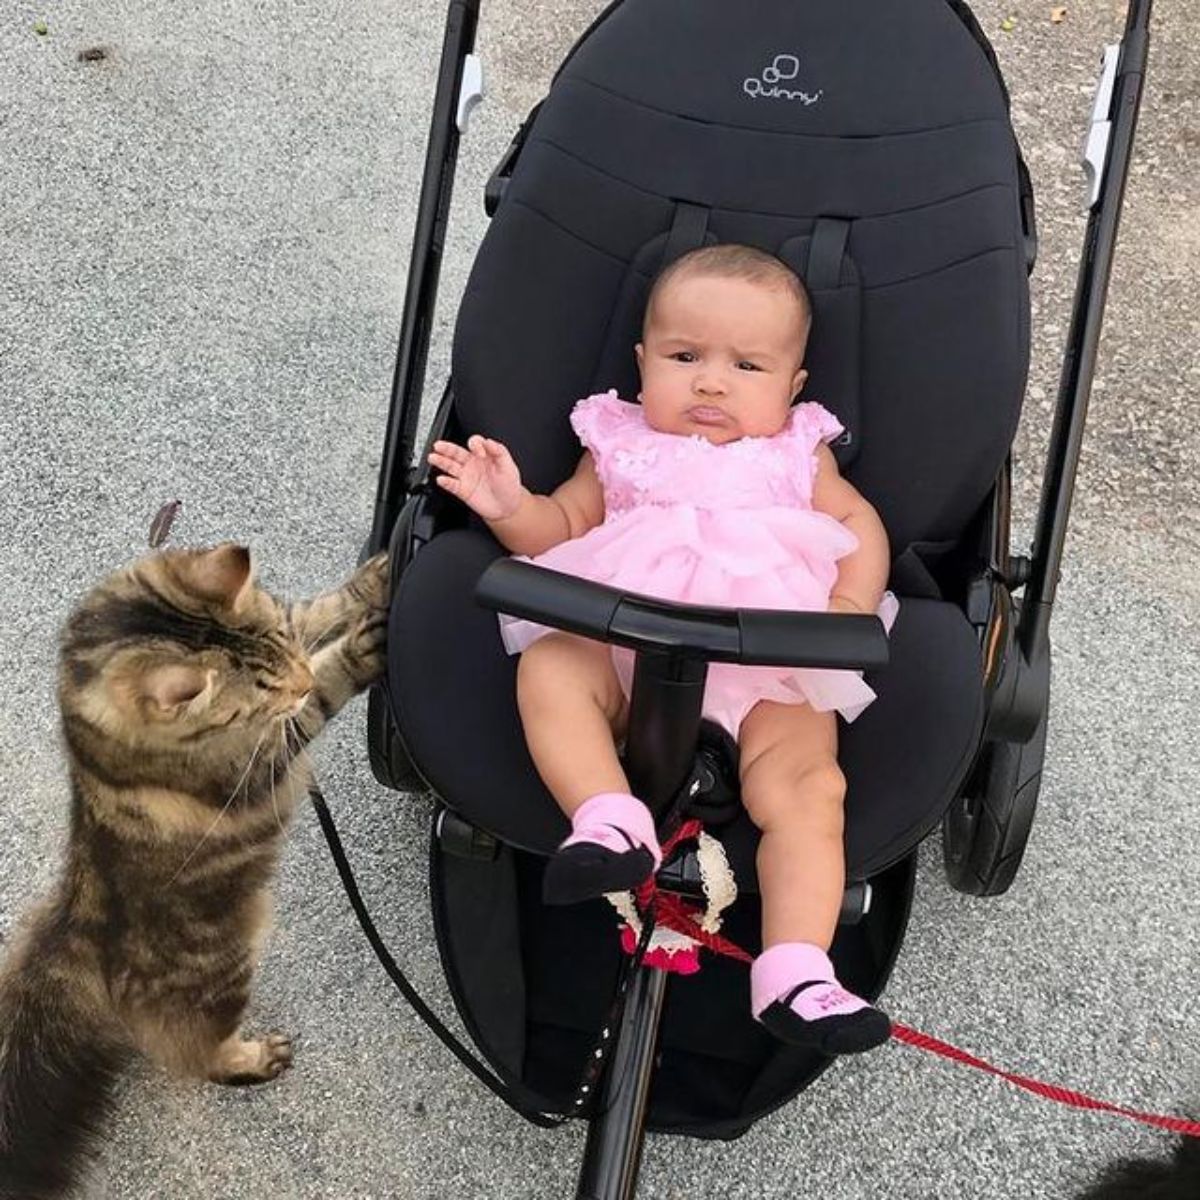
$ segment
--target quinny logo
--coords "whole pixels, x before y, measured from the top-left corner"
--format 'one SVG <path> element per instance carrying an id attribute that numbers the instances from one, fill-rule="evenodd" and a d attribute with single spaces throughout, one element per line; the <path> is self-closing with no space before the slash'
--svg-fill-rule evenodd
<path id="1" fill-rule="evenodd" d="M 780 54 L 775 56 L 771 65 L 762 70 L 761 78 L 749 77 L 744 80 L 743 89 L 750 98 L 771 98 L 802 102 L 806 107 L 815 104 L 822 97 L 823 89 L 814 93 L 778 86 L 782 82 L 788 82 L 796 79 L 799 73 L 799 58 L 789 54 Z"/>

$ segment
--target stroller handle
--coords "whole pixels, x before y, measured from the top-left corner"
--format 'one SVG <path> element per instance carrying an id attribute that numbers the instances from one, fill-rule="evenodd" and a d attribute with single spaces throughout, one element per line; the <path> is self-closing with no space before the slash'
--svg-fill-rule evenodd
<path id="1" fill-rule="evenodd" d="M 881 622 L 875 616 L 835 613 L 723 608 L 674 603 L 624 591 L 524 562 L 502 557 L 485 569 L 476 586 L 476 600 L 486 608 L 637 651 L 672 655 L 687 659 L 750 665 L 869 670 L 886 666 L 889 658 L 888 640 Z"/>

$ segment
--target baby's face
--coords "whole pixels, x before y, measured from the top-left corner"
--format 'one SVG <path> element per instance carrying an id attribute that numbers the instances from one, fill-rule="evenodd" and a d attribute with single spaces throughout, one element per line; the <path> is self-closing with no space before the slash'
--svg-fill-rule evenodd
<path id="1" fill-rule="evenodd" d="M 797 301 L 784 289 L 735 278 L 686 274 L 670 284 L 657 296 L 643 342 L 636 349 L 642 383 L 642 407 L 647 424 L 659 431 L 701 436 L 718 445 L 743 438 L 774 435 L 784 427 L 792 401 L 807 377 L 801 366 L 805 335 L 798 327 Z"/>

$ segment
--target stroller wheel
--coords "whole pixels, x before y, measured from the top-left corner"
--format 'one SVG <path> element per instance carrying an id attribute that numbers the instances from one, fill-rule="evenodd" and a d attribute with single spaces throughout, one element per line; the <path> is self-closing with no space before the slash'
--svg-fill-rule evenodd
<path id="1" fill-rule="evenodd" d="M 951 806 L 943 818 L 942 833 L 945 870 L 951 886 L 967 895 L 986 896 L 1002 895 L 1011 886 L 1020 865 L 1035 814 L 1044 757 L 1047 721 L 1044 714 L 1032 737 L 1026 743 L 994 742 L 984 747 L 980 761 L 961 796 Z"/>

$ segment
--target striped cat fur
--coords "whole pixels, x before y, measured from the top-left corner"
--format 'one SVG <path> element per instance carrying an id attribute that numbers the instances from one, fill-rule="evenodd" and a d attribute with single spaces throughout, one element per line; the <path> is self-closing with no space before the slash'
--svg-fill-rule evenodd
<path id="1" fill-rule="evenodd" d="M 63 870 L 50 895 L 28 915 L 0 966 L 0 1196 L 5 1200 L 43 1200 L 70 1192 L 94 1153 L 115 1079 L 133 1054 L 142 1053 L 176 1073 L 230 1085 L 270 1081 L 291 1063 L 291 1040 L 282 1034 L 247 1039 L 240 1031 L 256 960 L 270 921 L 270 889 L 288 818 L 311 784 L 306 747 L 346 702 L 376 679 L 383 669 L 388 577 L 386 555 L 369 560 L 340 589 L 289 607 L 255 584 L 248 549 L 226 543 L 211 550 L 171 550 L 150 555 L 98 584 L 70 616 L 61 637 L 59 696 L 70 788 L 70 832 Z"/>

